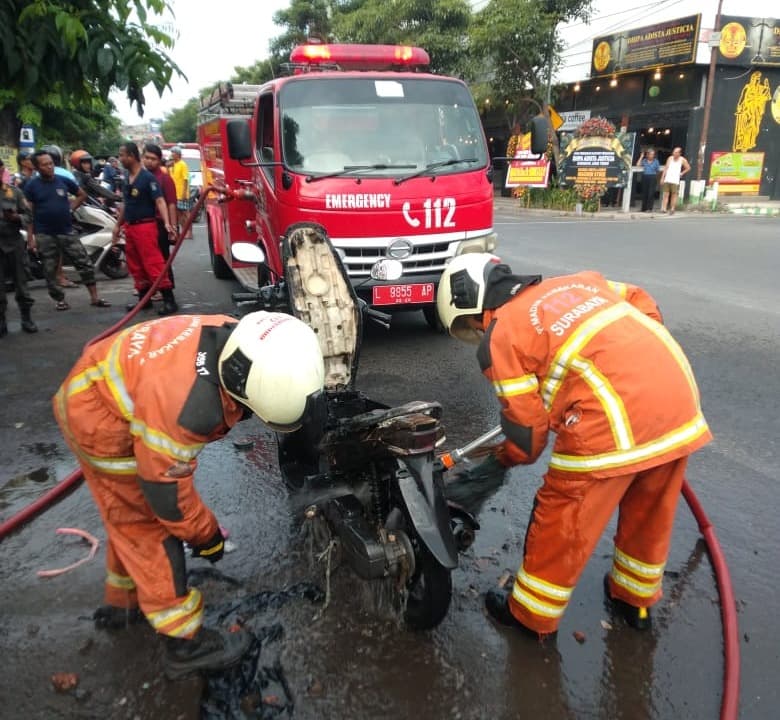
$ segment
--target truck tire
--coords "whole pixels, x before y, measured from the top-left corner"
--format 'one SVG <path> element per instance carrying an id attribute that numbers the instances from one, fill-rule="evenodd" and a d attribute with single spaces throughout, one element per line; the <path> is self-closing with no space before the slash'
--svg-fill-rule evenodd
<path id="1" fill-rule="evenodd" d="M 211 225 L 209 222 L 208 227 L 208 239 L 210 262 L 214 275 L 217 279 L 224 280 L 228 280 L 233 278 L 233 274 L 231 269 L 222 256 L 215 253 Z"/>

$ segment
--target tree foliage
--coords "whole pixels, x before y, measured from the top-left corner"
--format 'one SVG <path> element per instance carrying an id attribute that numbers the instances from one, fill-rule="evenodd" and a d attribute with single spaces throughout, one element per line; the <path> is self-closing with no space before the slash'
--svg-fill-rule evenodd
<path id="1" fill-rule="evenodd" d="M 135 104 L 141 116 L 145 105 L 144 88 L 151 83 L 160 94 L 169 87 L 172 74 L 180 71 L 165 52 L 173 46 L 173 39 L 154 24 L 155 17 L 170 9 L 166 0 L 4 0 L 0 5 L 0 107 L 7 117 L 13 116 L 17 126 L 23 121 L 40 126 L 46 110 L 79 110 L 91 107 L 95 98 L 107 102 L 109 91 L 115 88 L 125 91 L 131 104 Z M 8 127 L 0 128 L 0 134 L 8 135 Z"/>
<path id="2" fill-rule="evenodd" d="M 197 114 L 199 106 L 199 100 L 196 98 L 191 98 L 183 107 L 175 109 L 165 117 L 162 127 L 162 133 L 166 141 L 179 142 L 192 142 L 196 141 Z"/>
<path id="3" fill-rule="evenodd" d="M 558 66 L 563 44 L 556 31 L 559 23 L 575 19 L 588 20 L 593 0 L 529 0 L 519 3 L 514 0 L 490 0 L 486 6 L 475 15 L 470 34 L 470 46 L 472 54 L 481 64 L 483 76 L 492 91 L 500 97 L 512 100 L 521 96 L 542 99 L 541 88 L 545 86 L 551 62 L 553 73 Z"/>
<path id="4" fill-rule="evenodd" d="M 469 59 L 467 48 L 468 30 L 471 18 L 470 4 L 464 0 L 396 0 L 392 3 L 385 0 L 353 0 L 349 2 L 336 3 L 333 15 L 333 33 L 339 42 L 413 45 L 423 47 L 431 56 L 431 72 L 463 77 L 468 75 Z"/>

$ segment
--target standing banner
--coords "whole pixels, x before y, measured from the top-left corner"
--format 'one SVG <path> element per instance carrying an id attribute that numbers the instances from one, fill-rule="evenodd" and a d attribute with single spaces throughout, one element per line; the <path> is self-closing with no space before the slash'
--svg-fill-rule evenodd
<path id="1" fill-rule="evenodd" d="M 765 152 L 720 152 L 716 151 L 711 154 L 709 183 L 718 182 L 719 194 L 731 194 L 758 195 L 762 176 Z"/>
<path id="2" fill-rule="evenodd" d="M 570 135 L 562 139 L 561 154 L 559 169 L 559 178 L 562 185 L 602 185 L 609 188 L 626 186 L 631 171 L 636 133 L 619 133 L 611 137 L 597 136 L 574 137 Z"/>
<path id="3" fill-rule="evenodd" d="M 514 156 L 515 160 L 510 161 L 506 176 L 505 187 L 510 188 L 522 186 L 527 187 L 547 187 L 550 171 L 550 162 L 546 155 L 536 155 L 531 152 L 531 133 L 527 133 L 521 136 Z"/>

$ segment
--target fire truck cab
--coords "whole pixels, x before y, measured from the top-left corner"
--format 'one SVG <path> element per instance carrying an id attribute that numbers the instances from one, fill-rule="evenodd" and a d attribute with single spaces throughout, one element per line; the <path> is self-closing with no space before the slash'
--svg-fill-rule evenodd
<path id="1" fill-rule="evenodd" d="M 240 239 L 262 245 L 272 272 L 279 272 L 279 239 L 292 224 L 309 221 L 323 226 L 343 260 L 356 291 L 372 305 L 390 309 L 422 309 L 429 324 L 436 328 L 435 291 L 445 264 L 456 254 L 494 250 L 492 168 L 478 111 L 466 85 L 459 80 L 423 72 L 430 60 L 424 49 L 402 46 L 333 45 L 301 45 L 291 52 L 290 74 L 259 86 L 224 85 L 202 107 L 199 134 L 207 185 L 217 179 L 235 189 L 245 188 L 242 198 L 224 204 L 210 199 L 207 208 L 212 265 L 217 278 L 235 274 L 247 287 L 257 282 L 257 273 L 233 261 L 229 246 Z M 382 256 L 401 260 L 405 273 L 395 284 L 376 283 L 368 276 L 371 265 Z"/>

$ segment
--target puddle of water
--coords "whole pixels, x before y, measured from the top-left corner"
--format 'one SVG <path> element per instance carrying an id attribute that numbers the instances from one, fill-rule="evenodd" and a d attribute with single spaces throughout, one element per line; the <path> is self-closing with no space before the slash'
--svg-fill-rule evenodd
<path id="1" fill-rule="evenodd" d="M 17 475 L 5 483 L 0 489 L 0 509 L 5 509 L 25 500 L 36 497 L 49 487 L 44 488 L 40 487 L 45 484 L 54 485 L 53 478 L 48 467 L 44 466 L 23 474 Z"/>

